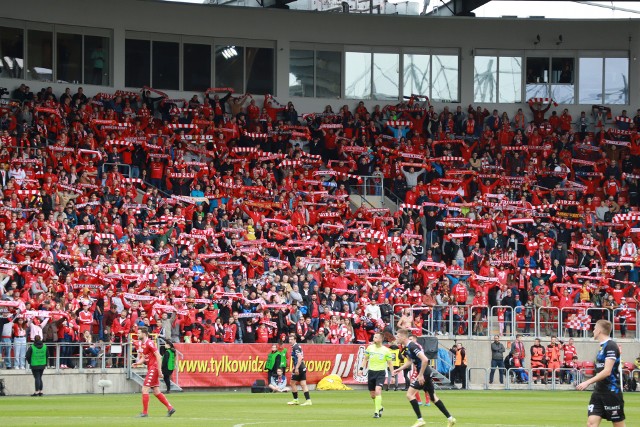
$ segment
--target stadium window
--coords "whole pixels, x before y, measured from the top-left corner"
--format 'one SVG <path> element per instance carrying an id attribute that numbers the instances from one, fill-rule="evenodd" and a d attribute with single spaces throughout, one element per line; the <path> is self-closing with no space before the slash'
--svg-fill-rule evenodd
<path id="1" fill-rule="evenodd" d="M 211 86 L 211 46 L 204 44 L 197 44 L 185 43 L 183 46 L 183 90 L 188 91 L 196 91 L 203 92 Z"/>
<path id="2" fill-rule="evenodd" d="M 364 52 L 345 52 L 345 97 L 353 99 L 371 99 L 371 81 L 372 59 L 372 54 Z"/>
<path id="3" fill-rule="evenodd" d="M 125 42 L 125 87 L 138 88 L 151 84 L 150 72 L 151 66 L 151 42 L 148 40 L 126 39 Z"/>
<path id="4" fill-rule="evenodd" d="M 179 43 L 175 42 L 153 41 L 152 46 L 152 86 L 158 89 L 179 90 Z"/>
<path id="5" fill-rule="evenodd" d="M 249 93 L 261 95 L 274 93 L 275 67 L 274 48 L 246 47 L 246 58 L 245 62 L 246 70 L 246 86 Z"/>
<path id="6" fill-rule="evenodd" d="M 459 59 L 458 55 L 432 55 L 432 86 L 431 99 L 435 101 L 448 102 L 457 102 L 459 95 Z"/>
<path id="7" fill-rule="evenodd" d="M 81 34 L 56 33 L 56 80 L 61 83 L 69 83 L 78 84 L 83 81 L 82 76 L 83 69 L 82 65 L 83 43 Z"/>
<path id="8" fill-rule="evenodd" d="M 397 100 L 399 96 L 399 86 L 400 70 L 399 55 L 394 53 L 373 53 L 372 98 L 378 100 Z"/>
<path id="9" fill-rule="evenodd" d="M 342 52 L 334 51 L 316 51 L 315 62 L 315 96 L 319 98 L 332 98 L 339 97 L 341 93 Z"/>
<path id="10" fill-rule="evenodd" d="M 314 97 L 314 79 L 315 61 L 314 63 L 315 53 L 313 50 L 299 50 L 293 49 L 290 51 L 289 70 L 289 96 L 306 97 Z"/>
<path id="11" fill-rule="evenodd" d="M 27 78 L 31 80 L 35 80 L 48 82 L 53 81 L 53 33 L 49 31 L 32 30 L 28 30 L 27 35 Z"/>
<path id="12" fill-rule="evenodd" d="M 603 104 L 626 105 L 628 102 L 629 88 L 628 90 L 629 58 L 622 57 L 581 57 L 578 62 L 579 66 L 578 80 L 579 92 L 579 104 Z"/>
<path id="13" fill-rule="evenodd" d="M 498 57 L 494 56 L 474 56 L 474 102 L 489 102 L 493 103 L 496 101 L 498 86 L 497 82 L 498 78 Z"/>
<path id="14" fill-rule="evenodd" d="M 110 39 L 107 37 L 84 35 L 84 84 L 103 85 L 110 85 Z"/>
<path id="15" fill-rule="evenodd" d="M 498 73 L 498 103 L 517 103 L 522 102 L 522 57 L 514 57 L 500 56 L 498 62 L 499 66 Z"/>
<path id="16" fill-rule="evenodd" d="M 403 94 L 406 98 L 413 94 L 417 95 L 430 96 L 430 70 L 431 56 L 422 54 L 403 54 Z"/>
<path id="17" fill-rule="evenodd" d="M 236 93 L 244 93 L 244 49 L 242 46 L 228 45 L 215 45 L 215 87 L 226 87 L 233 88 Z"/>
<path id="18" fill-rule="evenodd" d="M 628 87 L 629 67 L 629 58 L 605 58 L 604 70 L 604 104 L 620 104 L 624 105 L 628 104 L 629 86 Z"/>
<path id="19" fill-rule="evenodd" d="M 19 28 L 0 27 L 0 77 L 5 78 L 23 78 L 24 60 L 24 30 Z"/>

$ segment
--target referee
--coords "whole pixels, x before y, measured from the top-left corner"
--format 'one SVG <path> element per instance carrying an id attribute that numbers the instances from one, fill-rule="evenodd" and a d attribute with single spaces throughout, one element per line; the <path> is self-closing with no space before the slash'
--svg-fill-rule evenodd
<path id="1" fill-rule="evenodd" d="M 393 353 L 389 348 L 382 345 L 383 338 L 381 333 L 375 333 L 373 339 L 373 343 L 366 348 L 364 358 L 366 366 L 361 366 L 359 370 L 363 371 L 368 368 L 368 388 L 370 392 L 370 396 L 374 400 L 375 410 L 373 418 L 381 418 L 383 410 L 382 401 L 382 388 L 385 381 L 386 373 L 388 368 L 390 372 L 393 371 Z"/>
<path id="2" fill-rule="evenodd" d="M 595 376 L 579 384 L 577 390 L 585 390 L 589 385 L 595 384 L 588 408 L 587 427 L 596 427 L 600 425 L 602 419 L 612 422 L 614 427 L 625 427 L 624 403 L 620 378 L 620 348 L 610 337 L 613 325 L 609 321 L 601 319 L 596 322 L 593 333 L 594 340 L 600 342 L 600 348 L 596 356 Z"/>

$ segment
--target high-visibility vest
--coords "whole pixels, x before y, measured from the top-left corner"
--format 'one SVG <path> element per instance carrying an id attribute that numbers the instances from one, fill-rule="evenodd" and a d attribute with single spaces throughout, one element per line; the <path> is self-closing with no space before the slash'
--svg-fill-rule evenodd
<path id="1" fill-rule="evenodd" d="M 39 348 L 34 345 L 31 346 L 32 353 L 31 356 L 31 367 L 42 367 L 46 366 L 47 362 L 47 348 L 44 344 Z"/>
<path id="2" fill-rule="evenodd" d="M 399 348 L 395 348 L 397 349 L 392 349 L 390 350 L 392 357 L 393 366 L 395 367 L 399 367 L 400 365 L 400 352 Z"/>
<path id="3" fill-rule="evenodd" d="M 467 361 L 466 352 L 465 353 L 464 359 L 462 359 L 461 353 L 462 355 L 462 350 L 456 350 L 455 366 L 466 365 L 467 365 Z"/>

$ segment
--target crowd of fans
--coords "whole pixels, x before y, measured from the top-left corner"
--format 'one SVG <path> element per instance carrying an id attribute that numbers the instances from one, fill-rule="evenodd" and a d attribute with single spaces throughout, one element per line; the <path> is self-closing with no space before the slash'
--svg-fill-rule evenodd
<path id="1" fill-rule="evenodd" d="M 539 313 L 546 328 L 560 315 L 571 331 L 588 313 L 591 323 L 604 316 L 615 318 L 623 337 L 626 323 L 635 325 L 638 273 L 638 183 L 640 167 L 640 116 L 614 115 L 602 105 L 574 120 L 567 110 L 546 114 L 554 102 L 549 99 L 530 99 L 531 119 L 521 109 L 516 112 L 444 106 L 439 112 L 425 97 L 415 96 L 397 105 L 376 106 L 371 112 L 362 104 L 300 115 L 291 102 L 283 106 L 268 94 L 261 105 L 249 94 L 235 96 L 225 88 L 213 88 L 188 100 L 172 99 L 156 89 L 86 96 L 80 88 L 57 95 L 49 88 L 34 94 L 23 84 L 0 104 L 0 181 L 2 196 L 0 211 L 0 307 L 5 366 L 12 349 L 21 368 L 26 341 L 41 333 L 45 342 L 77 342 L 90 338 L 118 343 L 142 325 L 176 342 L 276 342 L 287 332 L 296 332 L 299 342 L 361 343 L 399 317 L 401 326 L 436 334 L 487 333 L 486 316 L 496 316 L 502 332 L 509 333 L 512 322 L 527 334 Z M 399 210 L 350 205 L 349 193 L 356 191 L 368 195 L 384 194 L 400 203 Z"/>

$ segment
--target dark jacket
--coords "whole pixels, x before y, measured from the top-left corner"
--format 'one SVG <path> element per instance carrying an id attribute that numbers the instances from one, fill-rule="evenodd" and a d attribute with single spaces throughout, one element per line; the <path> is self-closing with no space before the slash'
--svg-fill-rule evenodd
<path id="1" fill-rule="evenodd" d="M 491 343 L 491 346 L 492 360 L 502 360 L 503 358 L 503 354 L 506 350 L 503 344 L 499 342 L 497 344 L 495 341 Z"/>

